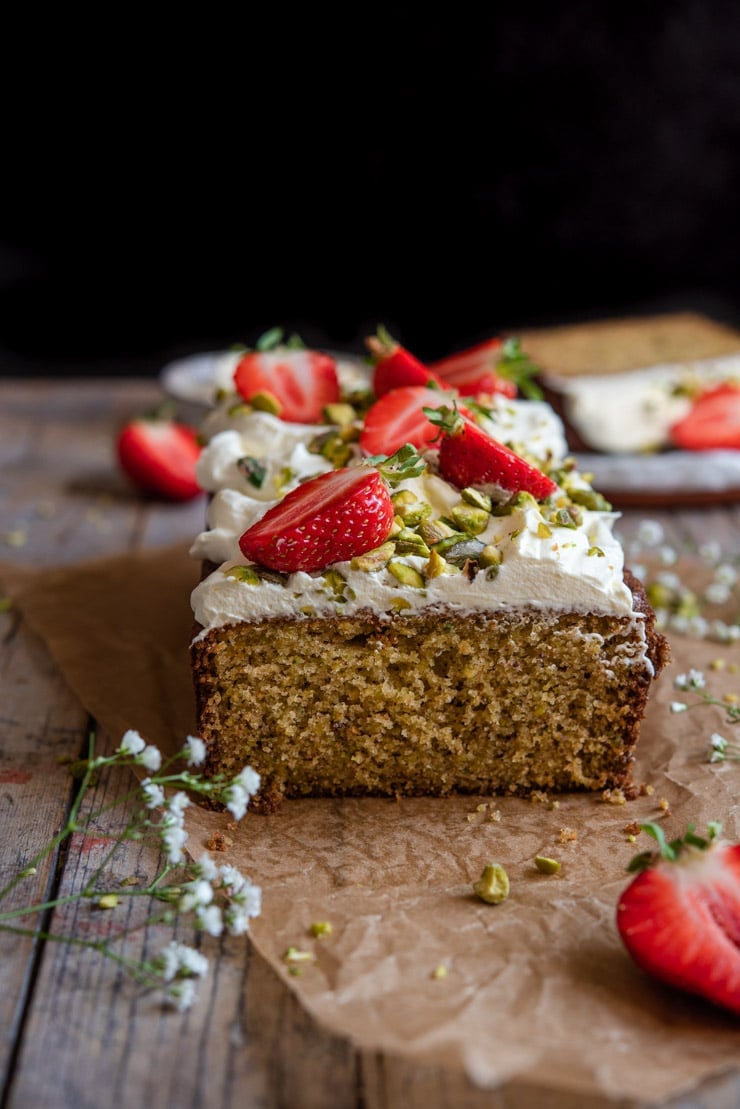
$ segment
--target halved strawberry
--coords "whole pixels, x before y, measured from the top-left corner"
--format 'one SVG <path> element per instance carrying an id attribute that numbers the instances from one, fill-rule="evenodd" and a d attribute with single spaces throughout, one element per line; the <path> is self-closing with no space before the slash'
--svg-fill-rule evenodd
<path id="1" fill-rule="evenodd" d="M 287 422 L 312 424 L 321 422 L 324 407 L 339 400 L 340 392 L 335 359 L 320 351 L 303 348 L 278 347 L 273 349 L 248 351 L 239 361 L 234 372 L 235 387 L 244 400 L 272 411 Z"/>
<path id="2" fill-rule="evenodd" d="M 680 449 L 696 451 L 716 449 L 740 449 L 740 384 L 724 383 L 699 395 L 684 418 L 673 424 L 669 431 L 671 441 Z"/>
<path id="3" fill-rule="evenodd" d="M 392 454 L 407 442 L 419 449 L 429 446 L 438 436 L 437 430 L 430 422 L 425 412 L 425 407 L 436 407 L 449 398 L 449 393 L 422 386 L 408 386 L 393 389 L 370 406 L 365 415 L 364 426 L 360 436 L 360 447 L 368 454 Z"/>
<path id="4" fill-rule="evenodd" d="M 518 392 L 516 384 L 501 377 L 495 371 L 496 364 L 501 356 L 502 340 L 496 337 L 479 343 L 431 363 L 430 368 L 450 386 L 454 387 L 462 396 L 478 396 L 482 394 L 499 392 L 513 398 Z"/>
<path id="5" fill-rule="evenodd" d="M 519 340 L 513 337 L 505 339 L 494 337 L 430 363 L 430 368 L 450 386 L 456 389 L 461 396 L 476 397 L 482 394 L 500 393 L 511 398 L 521 394 L 531 399 L 541 399 L 543 393 L 533 380 L 540 370 L 522 350 Z"/>
<path id="6" fill-rule="evenodd" d="M 658 852 L 639 855 L 629 869 L 641 869 L 619 899 L 616 920 L 619 933 L 631 957 L 642 970 L 667 984 L 697 995 L 740 1015 L 740 846 L 719 841 L 720 825 L 710 825 L 708 838 L 696 837 L 692 825 L 683 839 L 667 843 L 660 825 L 646 824 L 641 828 L 655 837 L 660 845 Z"/>
<path id="7" fill-rule="evenodd" d="M 444 478 L 460 488 L 476 485 L 497 485 L 511 493 L 528 492 L 538 500 L 544 499 L 557 491 L 557 485 L 548 476 L 503 444 L 486 433 L 468 416 L 461 413 L 456 405 L 451 408 L 445 406 L 426 410 L 428 418 L 442 432 L 439 444 L 439 470 Z"/>
<path id="8" fill-rule="evenodd" d="M 318 570 L 364 553 L 382 544 L 388 536 L 393 522 L 394 509 L 387 486 L 377 469 L 364 465 L 330 471 L 299 485 L 242 534 L 238 544 L 246 558 L 269 568 L 287 573 Z"/>
<path id="9" fill-rule="evenodd" d="M 375 336 L 366 337 L 365 342 L 373 360 L 373 390 L 378 399 L 394 388 L 410 386 L 427 386 L 432 382 L 440 388 L 445 389 L 449 387 L 446 383 L 408 350 L 392 338 L 384 327 L 379 327 Z"/>
<path id="10" fill-rule="evenodd" d="M 122 470 L 139 490 L 148 494 L 178 501 L 192 500 L 202 492 L 195 475 L 195 468 L 201 451 L 196 432 L 193 428 L 169 418 L 162 417 L 142 418 L 128 421 L 120 431 L 116 440 L 116 453 Z"/>

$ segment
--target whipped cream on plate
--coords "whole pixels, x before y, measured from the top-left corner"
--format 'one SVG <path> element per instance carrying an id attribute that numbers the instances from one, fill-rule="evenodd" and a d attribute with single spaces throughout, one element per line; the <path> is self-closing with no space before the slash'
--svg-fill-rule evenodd
<path id="1" fill-rule="evenodd" d="M 692 396 L 700 388 L 704 389 L 730 381 L 740 382 L 740 353 L 685 363 L 662 364 L 618 374 L 563 376 L 547 375 L 547 380 L 564 398 L 564 411 L 567 419 L 591 449 L 615 454 L 657 451 L 670 445 L 670 427 L 687 414 L 692 404 Z"/>

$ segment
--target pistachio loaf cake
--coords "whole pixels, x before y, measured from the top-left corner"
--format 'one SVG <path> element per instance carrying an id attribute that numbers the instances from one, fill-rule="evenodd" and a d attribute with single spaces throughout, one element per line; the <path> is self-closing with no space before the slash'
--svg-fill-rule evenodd
<path id="1" fill-rule="evenodd" d="M 639 582 L 624 569 L 622 548 L 612 532 L 616 515 L 569 458 L 560 420 L 542 400 L 532 399 L 527 361 L 515 342 L 486 344 L 434 365 L 424 365 L 382 330 L 368 341 L 369 361 L 345 361 L 283 341 L 230 357 L 220 370 L 227 385 L 205 421 L 198 479 L 210 494 L 207 525 L 190 550 L 204 570 L 191 598 L 197 630 L 191 647 L 199 732 L 207 744 L 209 771 L 232 772 L 249 762 L 261 775 L 260 806 L 270 810 L 288 796 L 433 795 L 630 788 L 634 751 L 651 683 L 666 661 L 667 650 Z"/>

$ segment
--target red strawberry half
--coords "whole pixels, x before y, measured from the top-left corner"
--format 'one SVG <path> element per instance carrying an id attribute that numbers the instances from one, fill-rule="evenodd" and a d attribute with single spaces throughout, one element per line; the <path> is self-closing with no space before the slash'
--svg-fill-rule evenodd
<path id="1" fill-rule="evenodd" d="M 719 826 L 711 826 L 708 840 L 695 836 L 692 826 L 684 839 L 667 843 L 660 827 L 651 823 L 641 827 L 660 841 L 660 851 L 638 856 L 630 869 L 643 868 L 621 896 L 617 910 L 617 928 L 629 954 L 641 969 L 665 983 L 704 998 L 740 1016 L 740 845 L 718 842 Z"/>
<path id="2" fill-rule="evenodd" d="M 441 430 L 442 437 L 439 443 L 439 469 L 444 478 L 460 488 L 475 485 L 497 485 L 511 493 L 528 492 L 538 500 L 544 499 L 557 491 L 557 485 L 549 477 L 506 446 L 483 431 L 470 417 L 459 412 L 456 406 L 451 409 L 443 406 L 434 410 L 428 409 L 427 414 L 431 422 Z"/>
<path id="3" fill-rule="evenodd" d="M 512 337 L 502 339 L 494 337 L 432 363 L 430 368 L 462 396 L 478 396 L 483 393 L 501 393 L 512 398 L 520 394 L 530 399 L 542 399 L 542 391 L 536 381 L 540 370 L 522 349 L 519 339 Z"/>
<path id="4" fill-rule="evenodd" d="M 408 386 L 394 389 L 375 402 L 366 412 L 363 429 L 360 438 L 360 445 L 367 454 L 393 454 L 408 442 L 419 449 L 430 446 L 439 433 L 429 420 L 424 407 L 438 407 L 450 394 L 422 386 Z"/>
<path id="5" fill-rule="evenodd" d="M 365 343 L 372 357 L 374 367 L 373 376 L 373 390 L 378 399 L 395 388 L 410 386 L 428 386 L 431 381 L 440 388 L 445 389 L 449 387 L 444 381 L 409 351 L 393 339 L 384 328 L 379 328 L 376 335 L 366 338 Z"/>
<path id="6" fill-rule="evenodd" d="M 502 339 L 492 338 L 431 363 L 430 369 L 449 386 L 455 387 L 462 396 L 476 396 L 498 392 L 513 398 L 518 392 L 516 383 L 499 376 L 495 371 L 496 365 L 502 355 Z"/>
<path id="7" fill-rule="evenodd" d="M 195 429 L 168 418 L 155 417 L 135 419 L 129 422 L 121 429 L 116 441 L 116 452 L 122 470 L 139 490 L 148 494 L 178 501 L 192 500 L 202 492 L 195 475 L 195 469 L 201 450 Z"/>
<path id="8" fill-rule="evenodd" d="M 393 522 L 394 510 L 388 489 L 378 470 L 362 465 L 330 471 L 308 481 L 292 490 L 241 536 L 238 544 L 245 557 L 268 568 L 287 573 L 318 570 L 364 553 L 383 543 L 388 536 Z"/>
<path id="9" fill-rule="evenodd" d="M 725 383 L 698 396 L 689 412 L 671 427 L 669 433 L 671 440 L 678 448 L 687 450 L 740 449 L 740 385 Z"/>
<path id="10" fill-rule="evenodd" d="M 250 351 L 241 358 L 234 372 L 234 383 L 239 394 L 249 403 L 259 399 L 263 406 L 273 411 L 287 422 L 304 423 L 320 423 L 325 405 L 339 401 L 340 393 L 335 359 L 317 350 L 279 347 L 274 349 Z"/>

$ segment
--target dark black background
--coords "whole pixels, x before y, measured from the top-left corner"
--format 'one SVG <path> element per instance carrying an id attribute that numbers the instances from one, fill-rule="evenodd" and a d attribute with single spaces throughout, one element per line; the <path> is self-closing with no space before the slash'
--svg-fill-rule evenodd
<path id="1" fill-rule="evenodd" d="M 380 321 L 421 357 L 433 358 L 504 328 L 693 307 L 740 326 L 740 4 L 678 1 L 664 4 L 617 5 L 545 3 L 431 14 L 425 6 L 361 9 L 272 8 L 258 19 L 181 14 L 167 28 L 123 21 L 114 11 L 72 27 L 67 13 L 56 26 L 25 26 L 5 36 L 4 145 L 0 223 L 0 369 L 5 373 L 152 373 L 179 355 L 252 340 L 277 323 L 310 341 L 355 350 Z"/>

